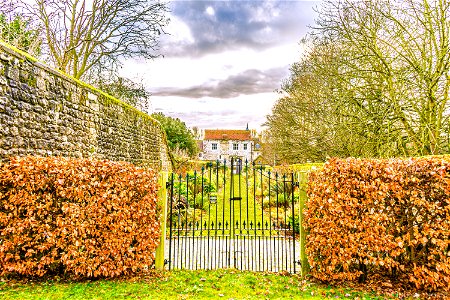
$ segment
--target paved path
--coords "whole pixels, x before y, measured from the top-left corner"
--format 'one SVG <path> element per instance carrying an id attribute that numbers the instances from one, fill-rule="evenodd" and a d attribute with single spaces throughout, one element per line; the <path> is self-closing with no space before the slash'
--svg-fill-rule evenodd
<path id="1" fill-rule="evenodd" d="M 209 269 L 234 268 L 242 270 L 265 271 L 278 272 L 283 271 L 287 271 L 291 273 L 296 273 L 300 271 L 300 267 L 297 263 L 294 267 L 294 261 L 299 261 L 299 256 L 300 245 L 298 241 L 294 243 L 292 238 L 274 237 L 250 237 L 246 236 L 240 239 L 231 239 L 227 236 L 207 237 L 188 237 L 184 236 L 179 238 L 173 238 L 171 243 L 167 239 L 165 253 L 167 260 L 170 250 L 170 269 Z"/>

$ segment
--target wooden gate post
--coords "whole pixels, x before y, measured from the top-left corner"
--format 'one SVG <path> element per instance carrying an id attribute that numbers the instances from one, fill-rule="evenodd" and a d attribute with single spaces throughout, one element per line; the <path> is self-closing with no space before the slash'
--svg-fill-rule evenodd
<path id="1" fill-rule="evenodd" d="M 306 246 L 306 233 L 305 229 L 303 225 L 303 217 L 304 217 L 303 213 L 306 201 L 307 201 L 307 193 L 306 189 L 307 189 L 308 172 L 304 171 L 298 172 L 299 186 L 299 199 L 300 203 L 299 216 L 300 238 L 300 252 L 301 272 L 301 276 L 306 276 L 309 272 L 310 266 L 305 252 Z"/>
<path id="2" fill-rule="evenodd" d="M 164 270 L 165 264 L 165 249 L 167 218 L 167 191 L 166 184 L 168 180 L 168 172 L 160 172 L 159 180 L 159 184 L 160 188 L 158 192 L 159 205 L 162 210 L 160 222 L 161 233 L 159 246 L 157 247 L 156 251 L 155 266 L 157 270 Z"/>

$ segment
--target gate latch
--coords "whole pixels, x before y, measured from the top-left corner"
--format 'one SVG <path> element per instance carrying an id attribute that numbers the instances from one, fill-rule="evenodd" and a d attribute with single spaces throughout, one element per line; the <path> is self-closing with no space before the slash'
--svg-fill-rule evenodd
<path id="1" fill-rule="evenodd" d="M 231 197 L 230 200 L 231 201 L 237 200 L 235 201 L 241 201 L 242 199 L 242 197 Z"/>

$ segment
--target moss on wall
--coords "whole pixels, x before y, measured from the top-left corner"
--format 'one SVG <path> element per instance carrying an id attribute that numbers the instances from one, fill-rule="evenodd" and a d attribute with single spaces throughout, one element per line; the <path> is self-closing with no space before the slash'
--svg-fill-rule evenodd
<path id="1" fill-rule="evenodd" d="M 160 170 L 170 171 L 171 167 L 165 134 L 159 122 L 148 115 L 92 86 L 56 70 L 50 68 L 24 52 L 11 46 L 0 40 L 0 119 L 2 126 L 0 130 L 0 161 L 12 155 L 53 155 L 83 157 L 93 157 L 105 159 L 126 161 Z"/>

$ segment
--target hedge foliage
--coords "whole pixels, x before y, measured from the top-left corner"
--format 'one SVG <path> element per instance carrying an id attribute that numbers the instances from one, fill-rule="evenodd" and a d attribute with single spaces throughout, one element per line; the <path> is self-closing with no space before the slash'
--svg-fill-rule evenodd
<path id="1" fill-rule="evenodd" d="M 323 281 L 346 280 L 358 280 L 363 283 L 370 275 L 387 275 L 396 280 L 411 284 L 420 289 L 450 291 L 450 159 L 445 157 L 426 157 L 421 158 L 380 160 L 368 159 L 331 159 L 323 168 L 311 174 L 308 194 L 309 198 L 305 212 L 305 227 L 308 233 L 307 238 L 306 251 L 313 276 Z"/>
<path id="2" fill-rule="evenodd" d="M 160 228 L 157 204 L 157 177 L 155 172 L 138 168 L 129 163 L 84 159 L 23 157 L 11 159 L 0 167 L 0 272 L 2 276 L 13 274 L 33 277 L 51 275 L 68 275 L 80 278 L 111 277 L 142 272 L 150 268 L 154 261 L 154 253 L 159 241 Z"/>

